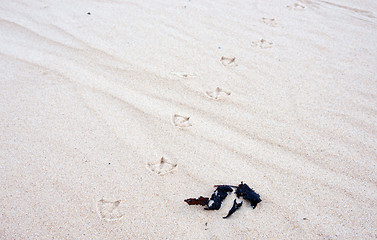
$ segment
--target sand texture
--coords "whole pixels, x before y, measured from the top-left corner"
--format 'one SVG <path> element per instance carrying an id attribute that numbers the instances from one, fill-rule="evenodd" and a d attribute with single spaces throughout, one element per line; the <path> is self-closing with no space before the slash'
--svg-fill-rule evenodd
<path id="1" fill-rule="evenodd" d="M 139 1 L 115 0 L 63 0 L 3 0 L 0 6 L 0 239 L 368 239 L 377 239 L 377 1 L 325 0 L 242 1 L 156 0 Z M 232 205 L 235 196 L 229 196 L 219 211 L 206 211 L 200 206 L 189 206 L 183 199 L 211 195 L 215 184 L 238 185 L 243 180 L 260 194 L 262 202 L 253 210 L 247 202 L 228 219 L 223 219 Z"/>

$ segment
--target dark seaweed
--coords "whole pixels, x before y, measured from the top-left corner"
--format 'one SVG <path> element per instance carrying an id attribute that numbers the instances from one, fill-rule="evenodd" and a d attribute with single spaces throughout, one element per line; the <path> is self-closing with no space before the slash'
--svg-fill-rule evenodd
<path id="1" fill-rule="evenodd" d="M 223 217 L 224 219 L 229 217 L 230 216 L 242 206 L 243 201 L 242 201 L 239 203 L 238 204 L 235 198 L 234 201 L 234 202 L 232 207 L 228 213 L 227 216 Z"/>
<path id="2" fill-rule="evenodd" d="M 224 185 L 220 185 L 222 186 L 218 186 L 214 193 L 212 195 L 209 202 L 208 203 L 208 208 L 205 208 L 205 210 L 216 210 L 220 209 L 222 202 L 227 196 L 228 194 L 228 192 L 232 192 L 233 190 L 230 186 Z"/>
<path id="3" fill-rule="evenodd" d="M 255 208 L 260 201 L 261 203 L 260 195 L 258 194 L 246 184 L 242 182 L 238 186 L 226 185 L 215 185 L 216 189 L 210 198 L 205 197 L 201 196 L 198 198 L 191 198 L 184 200 L 187 204 L 192 205 L 198 205 L 207 206 L 204 210 L 216 210 L 220 209 L 223 200 L 227 197 L 229 192 L 233 192 L 233 188 L 237 189 L 235 192 L 238 197 L 242 197 L 250 202 L 252 207 Z M 237 203 L 235 198 L 232 208 L 228 212 L 227 216 L 223 217 L 224 219 L 230 216 L 242 206 L 243 202 Z"/>
<path id="4" fill-rule="evenodd" d="M 247 200 L 250 201 L 251 205 L 253 208 L 254 209 L 257 205 L 257 204 L 263 200 L 260 199 L 260 195 L 258 194 L 246 184 L 245 185 L 242 181 L 241 183 L 237 188 L 236 193 L 237 197 L 242 197 Z"/>
<path id="5" fill-rule="evenodd" d="M 209 198 L 204 197 L 200 196 L 200 197 L 196 199 L 194 198 L 185 199 L 184 201 L 188 204 L 191 205 L 200 205 L 204 206 L 208 204 L 209 200 Z"/>

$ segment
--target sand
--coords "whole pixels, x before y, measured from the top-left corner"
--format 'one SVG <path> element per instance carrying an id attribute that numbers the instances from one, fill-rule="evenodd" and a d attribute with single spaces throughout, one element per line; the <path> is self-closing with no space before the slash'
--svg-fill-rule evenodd
<path id="1" fill-rule="evenodd" d="M 377 40 L 377 5 L 375 1 L 326 0 L 276 1 L 161 1 L 86 0 L 78 1 L 35 1 L 16 0 L 1 2 L 0 10 L 0 239 L 372 239 L 377 237 Z M 223 219 L 233 203 L 234 195 L 229 195 L 219 211 L 204 211 L 202 206 L 189 206 L 183 200 L 187 198 L 212 195 L 216 183 L 238 185 L 242 180 L 261 195 L 262 201 L 254 210 L 246 203 L 228 219 Z"/>

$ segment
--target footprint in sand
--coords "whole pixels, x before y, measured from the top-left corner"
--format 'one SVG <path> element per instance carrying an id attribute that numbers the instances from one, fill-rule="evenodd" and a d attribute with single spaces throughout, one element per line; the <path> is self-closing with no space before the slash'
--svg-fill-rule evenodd
<path id="1" fill-rule="evenodd" d="M 177 167 L 177 165 L 176 163 L 172 163 L 167 160 L 163 157 L 162 157 L 158 163 L 149 163 L 148 162 L 147 167 L 150 171 L 155 173 L 161 176 L 171 172 Z"/>
<path id="2" fill-rule="evenodd" d="M 262 40 L 252 42 L 251 45 L 251 46 L 256 47 L 263 48 L 263 49 L 267 48 L 271 48 L 273 45 L 273 43 L 264 39 L 260 39 Z"/>
<path id="3" fill-rule="evenodd" d="M 121 211 L 119 207 L 121 200 L 114 201 L 107 201 L 103 199 L 100 199 L 97 203 L 97 210 L 100 217 L 101 218 L 108 221 L 114 221 L 122 219 L 124 215 Z"/>
<path id="4" fill-rule="evenodd" d="M 218 87 L 213 91 L 207 91 L 205 92 L 206 96 L 212 99 L 215 99 L 216 100 L 225 96 L 229 96 L 231 93 L 232 92 L 225 91 Z"/>
<path id="5" fill-rule="evenodd" d="M 289 9 L 294 10 L 302 10 L 306 8 L 305 6 L 298 3 L 294 3 L 293 5 L 289 5 L 285 6 Z"/>
<path id="6" fill-rule="evenodd" d="M 181 115 L 175 114 L 174 114 L 172 118 L 173 125 L 180 128 L 186 128 L 192 126 L 192 125 L 189 121 L 190 117 L 186 117 Z"/>
<path id="7" fill-rule="evenodd" d="M 235 67 L 238 65 L 235 62 L 236 58 L 234 57 L 230 58 L 222 56 L 220 60 L 220 61 L 222 64 L 223 65 L 227 67 Z"/>
<path id="8" fill-rule="evenodd" d="M 178 76 L 178 77 L 187 79 L 189 78 L 193 78 L 197 77 L 196 74 L 193 74 L 185 72 L 171 72 L 172 75 Z"/>
<path id="9" fill-rule="evenodd" d="M 277 26 L 277 23 L 275 19 L 273 18 L 267 18 L 263 17 L 261 20 L 262 22 L 269 26 L 273 27 Z"/>

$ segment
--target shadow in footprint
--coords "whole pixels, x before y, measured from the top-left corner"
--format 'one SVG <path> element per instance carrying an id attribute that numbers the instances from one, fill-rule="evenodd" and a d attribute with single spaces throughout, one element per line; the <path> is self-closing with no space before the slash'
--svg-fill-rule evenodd
<path id="1" fill-rule="evenodd" d="M 172 163 L 167 160 L 163 157 L 162 157 L 158 163 L 149 163 L 147 164 L 147 168 L 152 172 L 161 176 L 171 172 L 177 167 L 177 165 L 176 163 Z"/>
<path id="2" fill-rule="evenodd" d="M 212 99 L 215 99 L 216 100 L 225 96 L 229 96 L 231 93 L 232 92 L 225 91 L 218 87 L 213 91 L 207 91 L 205 92 L 206 96 Z"/>
<path id="3" fill-rule="evenodd" d="M 273 43 L 268 41 L 264 39 L 260 39 L 262 40 L 252 42 L 251 45 L 251 46 L 256 47 L 263 48 L 263 49 L 267 48 L 271 48 L 273 45 Z"/>
<path id="4" fill-rule="evenodd" d="M 115 202 L 109 201 L 107 201 L 103 199 L 102 199 L 97 202 L 97 210 L 100 217 L 101 218 L 108 221 L 114 221 L 119 220 L 123 218 L 124 214 L 120 211 L 119 206 L 121 202 L 121 200 L 113 201 Z"/>
<path id="5" fill-rule="evenodd" d="M 175 114 L 174 114 L 172 118 L 172 123 L 173 121 L 174 126 L 182 128 L 186 128 L 192 126 L 192 125 L 189 121 L 190 117 L 186 117 L 181 115 Z"/>
<path id="6" fill-rule="evenodd" d="M 235 62 L 236 58 L 235 57 L 231 58 L 226 57 L 222 56 L 220 60 L 220 61 L 222 64 L 223 65 L 229 67 L 234 67 L 238 65 Z"/>

